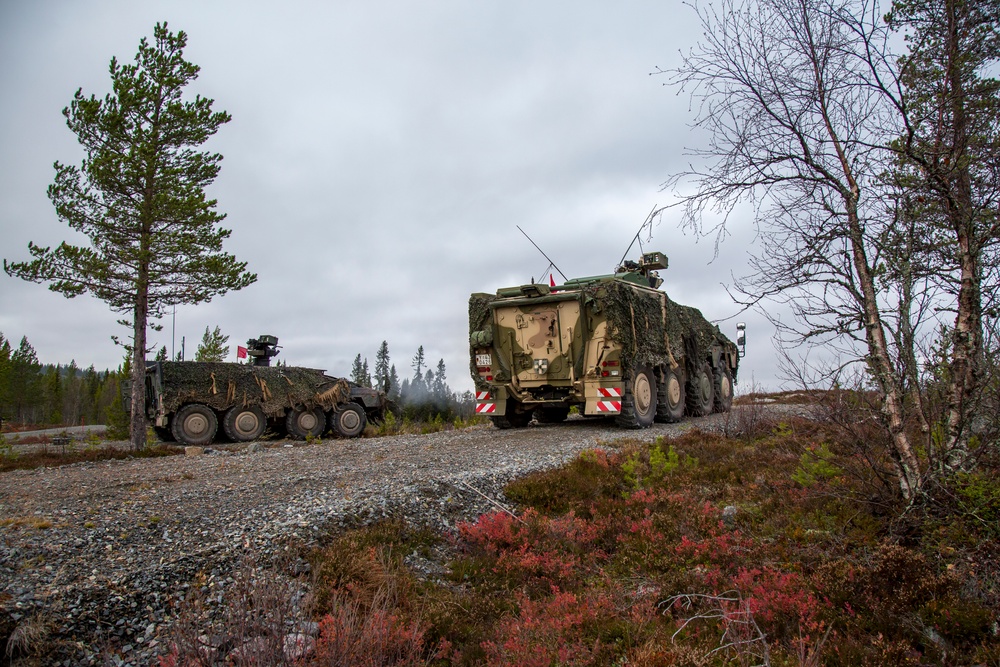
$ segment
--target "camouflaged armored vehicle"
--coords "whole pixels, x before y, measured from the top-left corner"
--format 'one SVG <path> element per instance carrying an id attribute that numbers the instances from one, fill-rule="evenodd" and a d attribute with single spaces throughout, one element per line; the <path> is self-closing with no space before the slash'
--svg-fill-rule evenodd
<path id="1" fill-rule="evenodd" d="M 248 352 L 253 364 L 198 362 L 154 362 L 146 365 L 146 412 L 158 435 L 165 440 L 174 440 L 187 445 L 207 445 L 215 440 L 220 424 L 226 437 L 233 442 L 251 441 L 259 438 L 269 426 L 274 430 L 284 430 L 293 438 L 317 437 L 329 430 L 343 437 L 359 437 L 369 420 L 380 421 L 385 412 L 386 402 L 384 393 L 325 374 L 322 370 L 284 366 L 270 367 L 268 360 L 277 353 L 277 338 L 268 335 L 248 341 Z"/>
<path id="2" fill-rule="evenodd" d="M 661 253 L 646 253 L 639 263 L 627 261 L 612 275 L 574 279 L 557 286 L 535 284 L 499 289 L 495 294 L 473 293 L 469 303 L 471 368 L 477 394 L 476 413 L 490 416 L 498 428 L 525 427 L 534 415 L 541 422 L 564 421 L 573 405 L 585 415 L 615 415 L 618 426 L 643 429 L 655 421 L 676 422 L 685 415 L 698 416 L 730 410 L 740 357 L 739 349 L 696 309 L 678 304 L 657 288 L 663 283 L 655 270 L 667 268 L 667 258 Z"/>

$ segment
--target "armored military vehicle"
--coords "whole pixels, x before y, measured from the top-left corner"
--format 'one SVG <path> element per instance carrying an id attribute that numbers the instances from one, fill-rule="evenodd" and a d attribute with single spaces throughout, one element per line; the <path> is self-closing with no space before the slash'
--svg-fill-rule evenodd
<path id="1" fill-rule="evenodd" d="M 730 410 L 741 350 L 695 309 L 675 303 L 658 287 L 663 283 L 656 270 L 667 268 L 667 258 L 660 252 L 645 253 L 639 262 L 626 261 L 611 275 L 572 279 L 559 286 L 534 283 L 497 290 L 495 294 L 475 293 L 469 300 L 471 371 L 476 385 L 476 413 L 490 416 L 497 428 L 525 427 L 534 416 L 541 422 L 563 421 L 574 405 L 585 415 L 614 415 L 618 426 L 643 429 L 655 421 L 676 422 L 685 415 L 698 416 Z"/>
<path id="2" fill-rule="evenodd" d="M 214 442 L 220 424 L 225 435 L 235 443 L 258 439 L 268 427 L 286 430 L 289 436 L 299 439 L 320 436 L 329 429 L 343 437 L 359 437 L 369 420 L 378 421 L 384 415 L 386 400 L 384 393 L 325 374 L 322 370 L 298 367 L 270 366 L 270 359 L 277 354 L 277 337 L 263 336 L 248 341 L 247 352 L 252 364 L 197 362 L 155 362 L 147 364 L 146 383 L 146 412 L 160 438 L 190 445 L 206 445 Z"/>

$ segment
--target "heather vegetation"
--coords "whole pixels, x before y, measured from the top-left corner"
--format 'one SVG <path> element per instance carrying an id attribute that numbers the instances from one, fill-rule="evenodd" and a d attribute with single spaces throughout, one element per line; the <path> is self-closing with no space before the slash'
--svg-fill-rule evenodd
<path id="1" fill-rule="evenodd" d="M 505 489 L 511 511 L 494 511 L 443 535 L 396 520 L 339 533 L 312 553 L 311 610 L 319 629 L 314 653 L 278 664 L 323 665 L 909 665 L 996 664 L 1000 657 L 997 610 L 1000 606 L 1000 490 L 995 452 L 983 460 L 977 473 L 955 475 L 929 488 L 917 503 L 904 504 L 892 477 L 879 474 L 890 462 L 872 460 L 871 451 L 887 451 L 870 440 L 886 437 L 857 404 L 837 398 L 819 408 L 820 418 L 763 419 L 756 408 L 736 412 L 723 436 L 693 429 L 677 439 L 624 439 L 584 453 L 564 467 L 515 481 Z M 855 415 L 851 430 L 840 425 L 847 414 Z"/>

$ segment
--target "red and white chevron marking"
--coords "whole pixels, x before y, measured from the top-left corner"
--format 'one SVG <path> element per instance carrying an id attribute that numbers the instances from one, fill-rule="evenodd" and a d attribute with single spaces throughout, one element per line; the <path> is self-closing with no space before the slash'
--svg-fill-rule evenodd
<path id="1" fill-rule="evenodd" d="M 484 403 L 477 403 L 475 411 L 478 414 L 487 414 L 495 412 L 496 404 L 491 402 Z"/>
<path id="2" fill-rule="evenodd" d="M 616 413 L 621 411 L 621 401 L 597 401 L 596 407 L 598 412 L 616 412 Z"/>
<path id="3" fill-rule="evenodd" d="M 601 397 L 607 397 L 614 398 L 622 396 L 622 388 L 598 388 L 598 392 Z"/>
<path id="4" fill-rule="evenodd" d="M 490 400 L 491 396 L 490 392 L 486 391 L 476 392 L 476 397 L 475 397 L 477 401 L 481 401 Z"/>

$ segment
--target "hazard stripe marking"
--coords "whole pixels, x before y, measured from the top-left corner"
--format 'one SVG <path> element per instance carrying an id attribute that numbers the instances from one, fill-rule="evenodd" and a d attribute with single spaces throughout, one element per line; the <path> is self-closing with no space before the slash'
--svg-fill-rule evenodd
<path id="1" fill-rule="evenodd" d="M 621 401 L 598 401 L 596 405 L 598 412 L 621 412 Z"/>
<path id="2" fill-rule="evenodd" d="M 477 403 L 475 411 L 478 414 L 486 414 L 495 412 L 496 403 Z"/>
<path id="3" fill-rule="evenodd" d="M 622 388 L 598 388 L 598 392 L 600 396 L 605 397 L 622 397 Z"/>
<path id="4" fill-rule="evenodd" d="M 481 401 L 490 400 L 491 396 L 490 392 L 485 391 L 481 392 L 477 392 L 475 397 L 477 401 Z"/>

